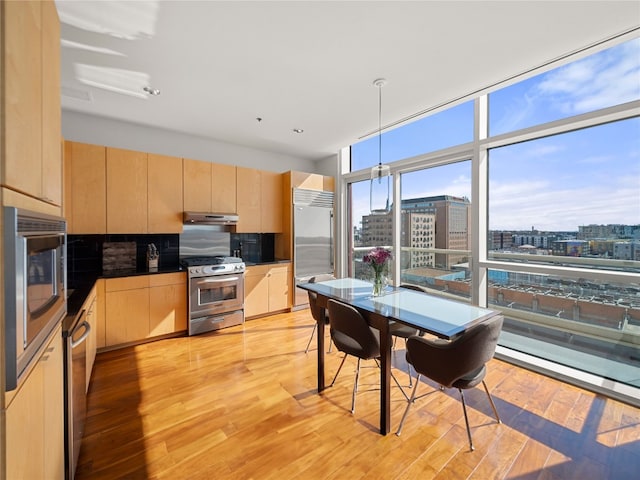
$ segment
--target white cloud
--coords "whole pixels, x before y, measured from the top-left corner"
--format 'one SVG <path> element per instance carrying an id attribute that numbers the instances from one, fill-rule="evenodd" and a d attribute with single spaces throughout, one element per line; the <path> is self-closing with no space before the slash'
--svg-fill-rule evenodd
<path id="1" fill-rule="evenodd" d="M 436 186 L 430 185 L 417 185 L 413 182 L 405 182 L 402 194 L 402 198 L 417 198 L 444 195 L 449 195 L 459 197 L 466 197 L 471 200 L 471 180 L 469 176 L 463 175 L 459 175 L 450 179 L 445 183 L 440 183 Z"/>
<path id="2" fill-rule="evenodd" d="M 543 80 L 534 87 L 534 96 L 547 97 L 537 101 L 550 102 L 564 114 L 572 115 L 627 102 L 638 99 L 640 87 L 640 39 L 638 39 L 559 68 L 543 76 Z"/>
<path id="3" fill-rule="evenodd" d="M 525 151 L 521 153 L 521 158 L 527 159 L 528 158 L 534 158 L 538 159 L 545 156 L 550 156 L 555 154 L 566 150 L 566 147 L 563 145 L 547 143 L 528 143 Z"/>
<path id="4" fill-rule="evenodd" d="M 490 189 L 491 194 L 489 208 L 490 229 L 499 230 L 527 230 L 534 226 L 537 230 L 556 231 L 577 231 L 579 225 L 594 224 L 640 224 L 640 207 L 638 177 L 626 175 L 609 178 L 609 183 L 594 184 L 586 188 L 573 188 L 569 186 L 549 194 L 548 183 L 544 181 L 538 181 L 502 184 L 491 182 Z M 616 187 L 611 187 L 612 182 Z"/>
<path id="5" fill-rule="evenodd" d="M 605 164 L 609 163 L 612 159 L 612 155 L 601 155 L 597 156 L 590 156 L 576 159 L 576 164 L 589 165 L 598 165 Z"/>
<path id="6" fill-rule="evenodd" d="M 493 117 L 492 133 L 511 131 L 531 125 L 591 111 L 640 99 L 640 39 L 636 39 L 619 45 L 522 82 L 504 90 L 509 96 L 503 98 L 504 103 Z"/>

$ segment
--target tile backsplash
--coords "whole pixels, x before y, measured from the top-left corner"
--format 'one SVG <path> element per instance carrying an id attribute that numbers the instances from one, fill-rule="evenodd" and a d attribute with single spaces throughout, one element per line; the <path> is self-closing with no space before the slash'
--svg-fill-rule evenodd
<path id="1" fill-rule="evenodd" d="M 159 255 L 159 269 L 177 268 L 179 264 L 179 234 L 132 234 L 128 235 L 67 235 L 67 282 L 69 288 L 75 288 L 86 282 L 90 282 L 98 276 L 103 275 L 104 247 L 107 243 L 108 256 L 118 251 L 122 254 L 120 260 L 112 258 L 109 264 L 109 269 L 126 271 L 131 270 L 143 271 L 147 270 L 147 261 L 146 257 L 148 245 L 152 243 L 157 247 Z"/>
<path id="2" fill-rule="evenodd" d="M 148 270 L 147 259 L 148 245 L 152 243 L 157 247 L 159 256 L 158 270 L 179 268 L 180 234 L 139 234 L 111 235 L 67 235 L 67 282 L 69 288 L 76 288 L 88 282 L 92 282 L 96 277 L 119 271 L 125 272 L 130 271 L 144 272 Z M 269 262 L 274 260 L 274 248 L 275 234 L 263 233 L 231 233 L 229 249 L 232 255 L 235 250 L 241 250 L 240 255 L 244 261 L 252 263 Z"/>
<path id="3" fill-rule="evenodd" d="M 274 242 L 275 234 L 265 233 L 231 233 L 231 249 L 232 255 L 235 250 L 240 251 L 240 257 L 246 262 L 256 263 L 274 261 Z"/>

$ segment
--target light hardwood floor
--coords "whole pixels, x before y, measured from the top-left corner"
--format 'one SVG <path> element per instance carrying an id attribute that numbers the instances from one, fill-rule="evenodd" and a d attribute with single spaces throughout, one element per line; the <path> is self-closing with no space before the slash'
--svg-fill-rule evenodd
<path id="1" fill-rule="evenodd" d="M 497 424 L 481 387 L 465 392 L 476 450 L 470 453 L 457 390 L 438 391 L 433 383 L 422 384 L 421 392 L 435 391 L 412 407 L 401 436 L 378 434 L 378 374 L 373 362 L 364 370 L 354 416 L 349 411 L 355 361 L 346 364 L 335 386 L 321 395 L 316 394 L 316 350 L 303 353 L 313 325 L 308 309 L 252 321 L 211 334 L 171 339 L 98 354 L 88 400 L 88 416 L 76 479 L 356 479 L 503 478 L 526 479 L 635 479 L 640 471 L 640 409 L 565 384 L 495 359 L 489 363 L 487 381 L 504 424 Z M 392 392 L 392 428 L 394 433 L 407 403 L 396 387 Z M 402 342 L 394 356 L 398 377 L 406 383 Z M 327 355 L 327 376 L 329 383 L 342 355 L 335 352 Z"/>

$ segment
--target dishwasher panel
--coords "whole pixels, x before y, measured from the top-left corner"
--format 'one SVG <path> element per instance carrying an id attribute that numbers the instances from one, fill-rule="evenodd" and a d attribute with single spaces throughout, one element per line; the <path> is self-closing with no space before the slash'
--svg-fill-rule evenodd
<path id="1" fill-rule="evenodd" d="M 85 319 L 86 311 L 82 310 L 70 325 L 63 332 L 65 339 L 65 452 L 66 459 L 65 466 L 66 479 L 73 480 L 78 459 L 83 435 L 86 416 L 86 340 L 91 329 L 90 325 Z"/>

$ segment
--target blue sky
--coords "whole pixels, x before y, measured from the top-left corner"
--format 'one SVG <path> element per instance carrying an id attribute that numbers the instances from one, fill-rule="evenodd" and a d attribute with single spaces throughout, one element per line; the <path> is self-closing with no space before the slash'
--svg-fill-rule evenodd
<path id="1" fill-rule="evenodd" d="M 636 118 L 490 151 L 490 217 L 490 229 L 515 230 L 576 230 L 579 225 L 616 223 L 640 225 L 640 119 Z M 490 131 L 493 135 L 640 99 L 640 39 L 635 39 L 505 88 L 490 95 Z M 451 109 L 383 134 L 383 163 L 397 160 L 471 141 L 473 133 L 473 103 L 468 102 Z M 446 194 L 470 197 L 470 161 L 403 176 L 403 198 Z M 353 146 L 354 170 L 378 163 L 378 138 L 374 137 Z M 353 210 L 360 216 L 368 213 L 368 186 L 363 184 L 355 188 L 357 198 Z"/>

